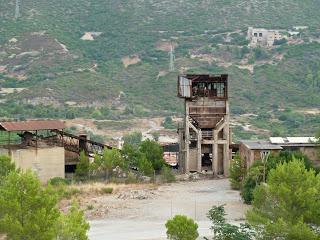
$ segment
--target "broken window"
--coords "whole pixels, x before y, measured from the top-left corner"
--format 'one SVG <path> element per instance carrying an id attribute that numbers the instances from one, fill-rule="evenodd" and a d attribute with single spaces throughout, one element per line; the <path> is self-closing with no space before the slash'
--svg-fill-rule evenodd
<path id="1" fill-rule="evenodd" d="M 261 33 L 259 33 L 259 37 L 262 37 L 264 35 Z"/>
<path id="2" fill-rule="evenodd" d="M 254 37 L 257 37 L 258 35 L 258 33 L 254 33 Z"/>

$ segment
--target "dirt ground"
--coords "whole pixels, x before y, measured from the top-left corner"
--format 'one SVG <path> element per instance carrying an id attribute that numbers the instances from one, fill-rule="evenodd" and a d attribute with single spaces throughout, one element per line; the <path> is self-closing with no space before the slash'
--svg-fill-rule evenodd
<path id="1" fill-rule="evenodd" d="M 163 185 L 156 188 L 148 185 L 143 189 L 121 190 L 111 195 L 105 195 L 92 199 L 100 209 L 104 209 L 103 206 L 110 206 L 104 216 L 95 220 L 90 221 L 91 228 L 89 234 L 90 240 L 114 239 L 123 240 L 155 240 L 166 239 L 165 222 L 176 214 L 181 214 L 186 215 L 195 219 L 199 226 L 199 232 L 201 236 L 211 236 L 210 225 L 206 215 L 210 208 L 214 205 L 225 204 L 225 208 L 228 215 L 227 218 L 231 223 L 239 223 L 243 221 L 245 212 L 249 208 L 241 202 L 239 192 L 231 190 L 228 179 L 221 179 L 219 180 L 201 180 L 193 182 L 179 182 L 167 185 Z"/>

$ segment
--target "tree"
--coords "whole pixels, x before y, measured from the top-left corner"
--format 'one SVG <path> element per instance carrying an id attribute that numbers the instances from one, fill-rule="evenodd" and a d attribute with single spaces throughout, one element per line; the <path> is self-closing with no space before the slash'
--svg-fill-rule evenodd
<path id="1" fill-rule="evenodd" d="M 103 172 L 105 180 L 109 178 L 111 175 L 113 169 L 117 167 L 119 167 L 122 169 L 126 169 L 127 165 L 119 150 L 112 148 L 114 149 L 105 149 L 103 156 L 100 156 L 96 155 L 94 165 L 96 166 L 97 170 Z"/>
<path id="2" fill-rule="evenodd" d="M 57 235 L 56 239 L 61 240 L 88 240 L 87 232 L 90 228 L 90 226 L 85 220 L 84 216 L 84 212 L 78 210 L 78 206 L 75 204 L 73 204 L 68 214 L 67 215 L 61 214 L 57 226 Z"/>
<path id="3" fill-rule="evenodd" d="M 237 155 L 233 158 L 235 159 L 232 159 L 229 172 L 230 172 L 230 181 L 232 189 L 234 189 L 238 190 L 241 188 L 242 184 L 243 181 L 246 174 L 246 168 L 245 163 L 240 157 L 240 155 Z"/>
<path id="4" fill-rule="evenodd" d="M 214 232 L 214 240 L 248 240 L 255 239 L 254 234 L 252 230 L 249 225 L 241 224 L 240 227 L 227 223 L 225 217 L 226 215 L 225 210 L 223 205 L 219 205 L 221 206 L 213 206 L 208 213 L 207 216 L 211 221 L 212 222 L 212 226 L 211 228 Z"/>
<path id="5" fill-rule="evenodd" d="M 90 166 L 90 162 L 88 157 L 85 155 L 84 151 L 81 151 L 79 159 L 79 163 L 77 164 L 75 172 L 76 176 L 80 179 L 85 179 L 89 177 Z"/>
<path id="6" fill-rule="evenodd" d="M 153 167 L 156 171 L 160 171 L 162 168 L 164 164 L 163 155 L 163 150 L 161 146 L 161 145 L 154 141 L 147 139 L 140 144 L 140 151 L 145 154 L 147 160 L 151 162 L 153 166 Z"/>
<path id="7" fill-rule="evenodd" d="M 18 240 L 23 239 L 31 239 L 46 240 L 53 239 L 55 235 L 55 226 L 60 214 L 56 206 L 57 200 L 55 196 L 46 191 L 46 189 L 42 189 L 38 178 L 32 173 L 29 171 L 25 173 L 11 172 L 7 177 L 0 189 L 0 231 L 4 232 L 7 235 L 8 239 Z"/>
<path id="8" fill-rule="evenodd" d="M 167 221 L 165 225 L 167 230 L 167 235 L 168 239 L 173 240 L 195 240 L 199 237 L 198 230 L 198 225 L 191 219 L 185 216 L 181 215 L 177 215 L 172 219 Z"/>
<path id="9" fill-rule="evenodd" d="M 123 139 L 124 143 L 124 145 L 131 145 L 135 148 L 138 148 L 142 140 L 142 133 L 137 131 L 131 133 L 130 134 L 124 135 Z"/>
<path id="10" fill-rule="evenodd" d="M 320 223 L 320 201 L 319 197 L 320 191 L 320 175 L 316 175 L 313 169 L 307 170 L 302 160 L 295 160 L 283 163 L 278 165 L 276 169 L 272 169 L 269 174 L 266 184 L 259 185 L 254 191 L 253 209 L 248 211 L 247 216 L 249 223 L 253 225 L 259 233 L 260 231 L 265 239 L 318 239 L 310 226 L 314 225 L 319 227 Z"/>
<path id="11" fill-rule="evenodd" d="M 1 183 L 2 179 L 6 177 L 10 172 L 15 171 L 16 168 L 14 163 L 12 161 L 10 157 L 8 156 L 2 155 L 4 156 L 0 156 L 0 185 Z"/>

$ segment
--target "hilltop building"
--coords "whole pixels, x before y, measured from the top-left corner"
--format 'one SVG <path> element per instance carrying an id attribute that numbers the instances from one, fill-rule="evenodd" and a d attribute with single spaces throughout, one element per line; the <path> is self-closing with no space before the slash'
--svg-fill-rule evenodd
<path id="1" fill-rule="evenodd" d="M 191 172 L 212 172 L 214 176 L 221 175 L 228 176 L 229 170 L 229 164 L 231 152 L 229 148 L 230 141 L 229 130 L 229 112 L 228 89 L 228 75 L 184 75 L 178 77 L 178 97 L 184 99 L 185 112 L 184 121 L 179 126 L 179 167 L 181 171 L 186 173 Z"/>
<path id="2" fill-rule="evenodd" d="M 247 39 L 250 41 L 249 46 L 253 48 L 258 46 L 267 47 L 271 47 L 273 46 L 275 41 L 278 40 L 280 40 L 284 38 L 280 32 L 279 30 L 270 30 L 262 28 L 256 28 L 250 27 L 248 28 Z"/>

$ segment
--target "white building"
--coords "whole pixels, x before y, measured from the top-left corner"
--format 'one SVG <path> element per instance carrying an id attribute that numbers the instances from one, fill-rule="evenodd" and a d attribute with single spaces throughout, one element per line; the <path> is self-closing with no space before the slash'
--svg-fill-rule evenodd
<path id="1" fill-rule="evenodd" d="M 249 27 L 248 30 L 247 39 L 250 41 L 249 46 L 252 47 L 262 46 L 266 47 L 270 47 L 274 45 L 275 40 L 281 40 L 283 37 L 279 30 L 270 30 L 262 28 L 257 28 Z"/>

